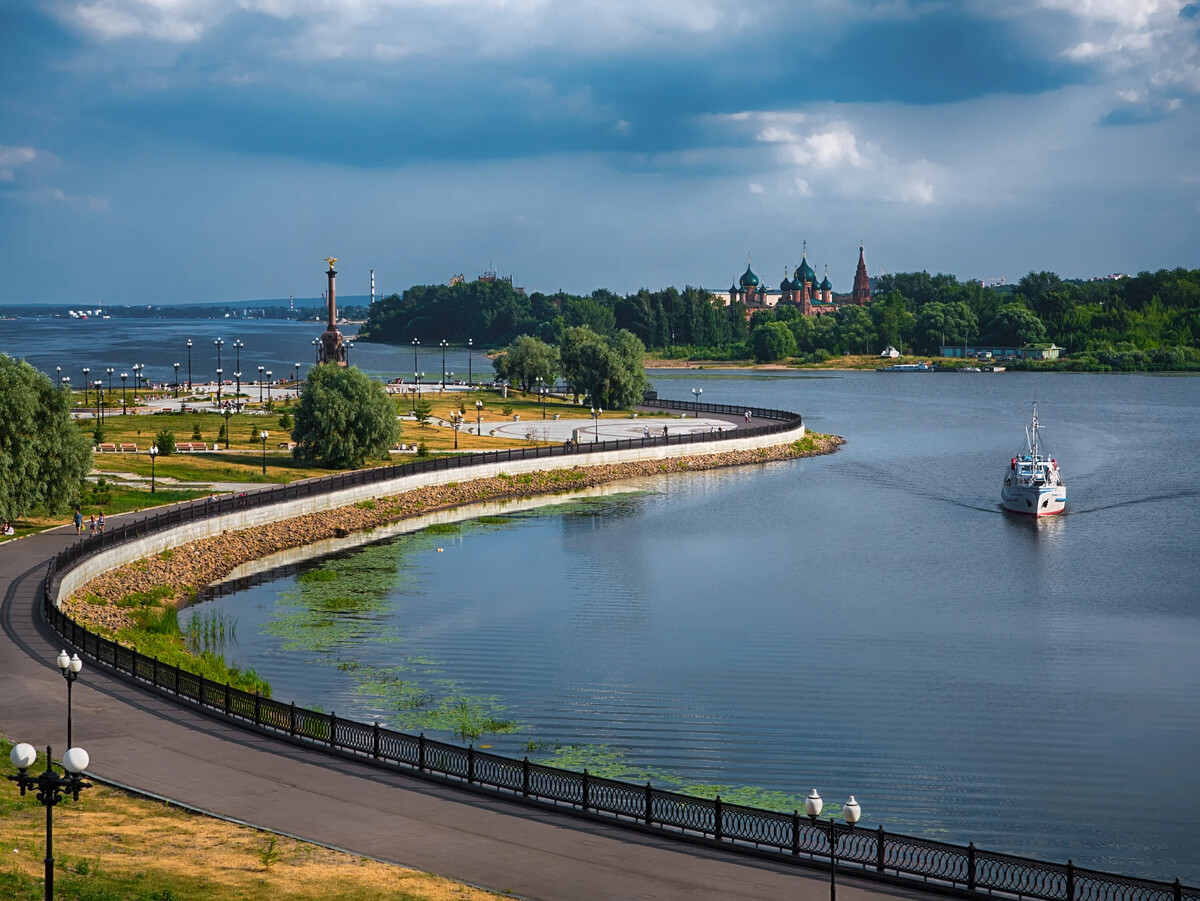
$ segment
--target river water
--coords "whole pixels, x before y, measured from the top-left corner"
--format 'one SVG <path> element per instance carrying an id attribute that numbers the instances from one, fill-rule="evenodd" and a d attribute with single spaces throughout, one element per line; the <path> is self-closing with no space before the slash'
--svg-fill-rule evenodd
<path id="1" fill-rule="evenodd" d="M 459 532 L 403 537 L 343 555 L 189 608 L 199 619 L 220 613 L 238 624 L 225 656 L 258 669 L 281 699 L 450 739 L 458 712 L 515 724 L 517 731 L 473 738 L 500 751 L 680 786 L 722 786 L 722 795 L 790 809 L 813 786 L 832 804 L 855 793 L 867 825 L 1105 869 L 1200 884 L 1200 566 L 1196 559 L 1200 490 L 1200 380 L 1192 377 L 1036 374 L 725 373 L 653 372 L 660 394 L 685 400 L 700 386 L 706 401 L 797 409 L 812 429 L 843 435 L 847 444 L 831 457 L 641 482 L 631 492 L 465 525 Z M 997 504 L 1003 467 L 1019 448 L 1033 399 L 1070 491 L 1068 514 L 1039 522 L 1004 515 Z M 360 346 L 358 362 L 382 376 L 411 370 L 411 351 Z M 315 327 L 288 325 L 284 362 Z M 441 355 L 424 354 L 420 366 L 436 372 Z"/>
<path id="2" fill-rule="evenodd" d="M 812 429 L 842 434 L 848 443 L 832 457 L 638 483 L 639 493 L 526 513 L 449 533 L 401 538 L 322 563 L 321 578 L 287 574 L 212 602 L 238 621 L 238 643 L 226 652 L 272 681 L 276 696 L 447 738 L 461 705 L 521 728 L 474 739 L 501 751 L 679 785 L 761 789 L 751 800 L 789 807 L 812 786 L 837 803 L 853 792 L 865 808 L 864 820 L 897 830 L 1119 871 L 1200 881 L 1195 839 L 1200 835 L 1200 614 L 1195 524 L 1200 510 L 1200 476 L 1195 465 L 1200 381 L 1194 378 L 1003 374 L 655 374 L 660 393 L 683 399 L 701 385 L 706 400 L 799 409 Z M 1069 514 L 1040 522 L 1002 514 L 997 502 L 1002 470 L 1018 448 L 1034 397 L 1070 490 Z"/>

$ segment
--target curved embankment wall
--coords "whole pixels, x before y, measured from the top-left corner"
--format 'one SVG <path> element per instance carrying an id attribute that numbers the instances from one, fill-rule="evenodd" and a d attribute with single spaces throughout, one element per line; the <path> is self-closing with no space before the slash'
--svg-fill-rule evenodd
<path id="1" fill-rule="evenodd" d="M 414 489 L 473 479 L 546 470 L 615 464 L 648 460 L 666 460 L 779 446 L 799 440 L 807 434 L 804 425 L 797 419 L 795 428 L 766 434 L 724 438 L 718 442 L 674 444 L 654 444 L 593 452 L 582 449 L 565 457 L 486 461 L 467 467 L 409 474 L 392 479 L 301 497 L 263 506 L 249 506 L 216 516 L 198 519 L 123 542 L 87 557 L 61 575 L 54 600 L 57 606 L 79 588 L 105 572 L 157 553 L 200 539 L 342 507 L 363 501 L 400 494 Z"/>

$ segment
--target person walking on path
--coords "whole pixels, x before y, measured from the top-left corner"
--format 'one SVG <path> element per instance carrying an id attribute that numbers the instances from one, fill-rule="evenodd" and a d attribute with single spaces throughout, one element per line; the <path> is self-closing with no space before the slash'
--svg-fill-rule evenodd
<path id="1" fill-rule="evenodd" d="M 97 524 L 99 533 L 102 535 L 104 531 L 105 523 L 105 516 L 103 510 L 101 510 L 98 517 Z"/>
<path id="2" fill-rule="evenodd" d="M 83 522 L 83 519 L 80 507 L 77 506 L 74 513 L 73 520 L 77 535 L 81 534 Z"/>
<path id="3" fill-rule="evenodd" d="M 95 514 L 91 514 L 89 522 L 89 534 L 93 537 L 96 533 L 96 529 L 97 523 Z"/>

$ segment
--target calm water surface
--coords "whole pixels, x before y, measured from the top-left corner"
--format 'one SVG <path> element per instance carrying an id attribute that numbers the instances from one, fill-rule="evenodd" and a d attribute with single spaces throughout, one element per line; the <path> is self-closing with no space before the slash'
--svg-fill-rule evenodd
<path id="1" fill-rule="evenodd" d="M 213 341 L 222 338 L 221 363 L 224 378 L 232 381 L 239 357 L 232 344 L 241 340 L 240 362 L 243 382 L 257 378 L 260 364 L 278 379 L 289 378 L 300 362 L 302 376 L 316 356 L 312 342 L 323 330 L 323 324 L 270 320 L 238 320 L 38 319 L 0 320 L 0 352 L 23 358 L 52 377 L 67 376 L 77 389 L 84 385 L 83 367 L 90 368 L 89 380 L 108 379 L 105 369 L 114 368 L 113 386 L 120 388 L 119 373 L 128 372 L 132 387 L 133 363 L 144 364 L 147 379 L 154 383 L 172 384 L 176 375 L 172 363 L 180 363 L 180 380 L 186 382 L 188 361 L 187 340 L 194 342 L 191 353 L 193 383 L 216 379 L 217 351 Z M 351 352 L 352 363 L 381 378 L 413 377 L 413 348 L 397 348 L 359 343 Z M 432 346 L 418 350 L 417 369 L 434 378 L 441 378 L 442 352 Z M 465 378 L 469 370 L 466 349 L 448 349 L 445 360 L 447 369 Z M 482 372 L 491 378 L 490 360 L 475 352 L 470 362 L 470 372 L 477 380 Z M 339 325 L 342 334 L 353 337 L 358 325 Z"/>
<path id="2" fill-rule="evenodd" d="M 830 802 L 855 793 L 871 825 L 1125 872 L 1200 882 L 1200 664 L 1200 567 L 1195 558 L 1200 479 L 1195 462 L 1200 381 L 1194 378 L 1078 375 L 845 373 L 813 376 L 656 373 L 662 395 L 683 398 L 699 384 L 706 400 L 799 409 L 812 429 L 844 435 L 847 445 L 831 457 L 641 483 L 652 491 L 518 515 L 505 524 L 467 526 L 460 534 L 404 537 L 319 564 L 334 581 L 287 575 L 192 608 L 204 615 L 216 605 L 238 620 L 238 644 L 226 653 L 270 680 L 278 697 L 446 737 L 445 721 L 427 715 L 461 703 L 521 726 L 516 734 L 476 738 L 505 752 L 620 769 L 635 778 L 802 794 L 815 785 Z M 1004 515 L 997 506 L 1001 469 L 1019 446 L 1034 397 L 1070 490 L 1069 514 L 1040 522 Z"/>

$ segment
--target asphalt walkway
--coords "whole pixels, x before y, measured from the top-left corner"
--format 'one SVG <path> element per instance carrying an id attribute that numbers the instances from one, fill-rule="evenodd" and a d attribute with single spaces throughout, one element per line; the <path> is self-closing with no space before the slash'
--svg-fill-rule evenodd
<path id="1" fill-rule="evenodd" d="M 249 732 L 184 708 L 87 664 L 73 690 L 73 736 L 91 755 L 90 775 L 224 817 L 525 898 L 589 901 L 593 899 L 825 898 L 829 890 L 827 872 L 744 858 L 718 849 L 701 848 L 398 774 L 388 773 Z M 37 593 L 49 557 L 76 538 L 72 529 L 60 529 L 0 545 L 0 731 L 9 739 L 64 751 L 66 687 L 54 661 L 60 645 L 39 616 Z M 843 901 L 928 897 L 921 893 L 838 876 Z M 72 820 L 69 802 L 59 808 L 56 833 L 59 853 L 70 853 Z"/>

